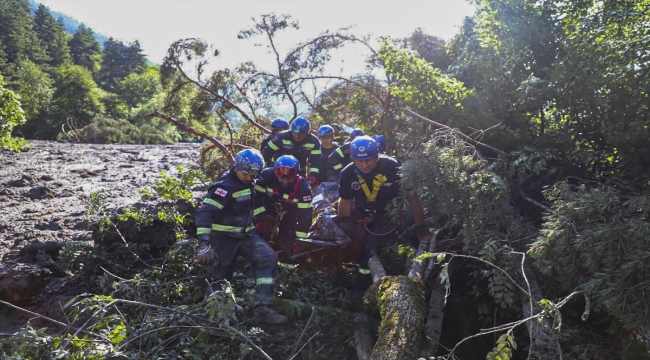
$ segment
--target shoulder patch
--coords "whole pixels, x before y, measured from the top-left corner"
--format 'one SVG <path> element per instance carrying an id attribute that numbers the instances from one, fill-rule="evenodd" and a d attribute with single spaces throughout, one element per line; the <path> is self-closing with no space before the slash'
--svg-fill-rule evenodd
<path id="1" fill-rule="evenodd" d="M 305 196 L 301 199 L 304 201 L 311 201 L 312 199 L 312 197 L 310 196 Z"/>
<path id="2" fill-rule="evenodd" d="M 218 195 L 222 197 L 225 197 L 228 193 L 229 192 L 221 188 L 217 188 L 215 192 Z"/>
<path id="3" fill-rule="evenodd" d="M 351 184 L 351 188 L 354 190 L 358 190 L 360 189 L 360 185 L 359 182 L 352 182 Z"/>

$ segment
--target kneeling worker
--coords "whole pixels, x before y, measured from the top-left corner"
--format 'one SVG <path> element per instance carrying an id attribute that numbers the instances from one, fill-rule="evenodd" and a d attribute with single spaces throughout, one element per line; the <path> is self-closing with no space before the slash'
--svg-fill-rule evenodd
<path id="1" fill-rule="evenodd" d="M 268 241 L 276 225 L 278 229 L 278 239 L 276 248 L 281 265 L 290 268 L 295 267 L 295 261 L 291 260 L 291 256 L 300 253 L 300 245 L 296 238 L 306 238 L 311 225 L 313 210 L 310 184 L 299 174 L 300 164 L 294 156 L 284 155 L 277 159 L 273 168 L 264 169 L 256 183 L 255 188 L 259 196 L 255 213 L 260 217 L 265 216 L 264 220 L 257 223 L 257 233 Z"/>
<path id="2" fill-rule="evenodd" d="M 357 295 L 361 295 L 372 282 L 368 262 L 371 256 L 379 253 L 380 248 L 392 245 L 397 239 L 396 229 L 390 230 L 386 213 L 386 209 L 390 202 L 399 195 L 401 163 L 393 158 L 379 154 L 378 145 L 375 140 L 367 136 L 358 136 L 350 144 L 350 156 L 353 162 L 343 169 L 340 177 L 338 214 L 342 216 L 351 217 L 353 210 L 359 211 L 364 219 L 368 232 L 362 252 L 356 261 L 359 267 L 352 292 Z M 420 240 L 430 239 L 431 233 L 424 223 L 424 212 L 423 207 L 418 197 L 414 195 L 408 195 L 406 199 L 410 205 L 416 226 L 416 234 Z"/>
<path id="3" fill-rule="evenodd" d="M 273 297 L 277 256 L 268 243 L 255 233 L 255 228 L 253 224 L 255 204 L 254 178 L 263 170 L 263 157 L 257 150 L 247 149 L 236 154 L 234 161 L 234 166 L 211 186 L 202 204 L 197 210 L 195 220 L 199 242 L 199 249 L 197 260 L 200 264 L 208 265 L 217 260 L 219 270 L 225 273 L 225 279 L 230 280 L 233 274 L 236 259 L 239 254 L 247 261 L 256 266 L 256 299 L 254 321 L 272 324 L 282 324 L 288 321 L 287 317 L 275 312 Z"/>

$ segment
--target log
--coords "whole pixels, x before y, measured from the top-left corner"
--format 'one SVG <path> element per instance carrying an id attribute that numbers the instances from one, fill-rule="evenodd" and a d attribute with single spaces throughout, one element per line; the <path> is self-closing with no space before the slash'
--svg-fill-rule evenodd
<path id="1" fill-rule="evenodd" d="M 426 359 L 436 356 L 440 341 L 444 316 L 445 299 L 447 290 L 444 282 L 437 281 L 431 290 L 426 322 L 424 328 L 424 343 L 419 356 Z M 452 277 L 453 267 L 448 267 L 448 278 Z"/>
<path id="2" fill-rule="evenodd" d="M 423 285 L 421 280 L 405 276 L 382 277 L 377 284 L 377 302 L 382 320 L 378 332 L 378 339 L 370 360 L 416 359 L 422 338 L 422 332 L 424 324 L 425 313 Z"/>
<path id="3" fill-rule="evenodd" d="M 356 327 L 355 334 L 355 347 L 357 354 L 358 360 L 370 360 L 374 344 L 374 340 L 372 335 L 368 328 L 367 320 L 366 316 L 362 314 L 355 317 Z"/>
<path id="4" fill-rule="evenodd" d="M 558 359 L 562 359 L 561 351 L 552 330 L 553 324 L 549 318 L 545 317 L 538 321 L 536 320 L 528 321 L 526 324 L 530 339 L 530 358 L 534 359 L 539 358 Z M 540 287 L 529 264 L 525 263 L 523 266 L 525 278 L 519 281 L 520 285 L 525 289 L 529 285 L 530 293 L 536 301 L 534 303 L 527 295 L 520 292 L 520 299 L 523 312 L 523 318 L 528 318 L 538 313 L 543 310 L 537 303 L 544 298 Z M 528 280 L 528 284 L 524 284 L 524 280 Z"/>

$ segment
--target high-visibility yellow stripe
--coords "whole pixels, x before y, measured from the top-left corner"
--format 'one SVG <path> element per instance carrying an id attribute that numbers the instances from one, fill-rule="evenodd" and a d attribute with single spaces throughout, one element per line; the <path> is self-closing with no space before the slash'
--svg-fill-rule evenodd
<path id="1" fill-rule="evenodd" d="M 197 235 L 202 235 L 206 234 L 209 235 L 211 233 L 212 229 L 210 228 L 197 228 Z"/>
<path id="2" fill-rule="evenodd" d="M 285 145 L 292 145 L 292 141 L 288 140 L 284 140 L 281 142 Z"/>
<path id="3" fill-rule="evenodd" d="M 255 185 L 254 188 L 257 191 L 264 193 L 267 191 L 266 188 L 259 185 Z"/>
<path id="4" fill-rule="evenodd" d="M 292 264 L 279 262 L 278 265 L 285 268 L 290 269 L 294 269 L 298 267 L 298 265 L 296 264 Z"/>
<path id="5" fill-rule="evenodd" d="M 209 198 L 205 198 L 203 202 L 204 203 L 212 205 L 220 209 L 223 209 L 224 207 L 224 205 L 223 205 L 218 202 L 214 200 Z"/>
<path id="6" fill-rule="evenodd" d="M 306 208 L 310 208 L 312 207 L 312 203 L 300 203 L 300 201 L 297 205 L 298 208 L 302 208 L 302 209 Z"/>
<path id="7" fill-rule="evenodd" d="M 263 206 L 262 206 L 260 207 L 259 207 L 254 210 L 254 214 L 255 216 L 261 214 L 259 213 L 263 213 L 265 211 L 265 207 Z"/>
<path id="8" fill-rule="evenodd" d="M 246 232 L 251 230 L 254 229 L 254 225 L 250 225 L 244 229 L 243 227 L 232 226 L 219 224 L 212 224 L 212 230 L 216 231 L 227 232 L 241 232 L 242 230 L 246 231 Z"/>
<path id="9" fill-rule="evenodd" d="M 335 152 L 342 158 L 344 157 L 344 155 L 341 149 L 342 148 L 337 148 Z"/>
<path id="10" fill-rule="evenodd" d="M 314 147 L 316 145 L 312 143 L 306 143 L 308 144 L 304 144 L 303 147 L 306 148 L 310 149 Z"/>
<path id="11" fill-rule="evenodd" d="M 251 195 L 251 190 L 249 189 L 245 189 L 233 193 L 232 196 L 233 198 L 237 198 L 242 196 Z"/>
<path id="12" fill-rule="evenodd" d="M 342 168 L 342 164 L 336 164 L 338 165 L 334 165 L 333 168 L 334 170 L 338 170 Z"/>
<path id="13" fill-rule="evenodd" d="M 270 141 L 268 144 L 268 146 L 272 149 L 276 151 L 280 149 L 279 148 L 278 146 L 273 143 L 275 142 Z"/>
<path id="14" fill-rule="evenodd" d="M 274 278 L 270 277 L 268 278 L 257 278 L 256 280 L 256 284 L 259 285 L 273 285 L 274 283 Z"/>
<path id="15" fill-rule="evenodd" d="M 307 237 L 307 233 L 303 232 L 296 231 L 296 237 L 301 238 L 305 238 Z"/>
<path id="16" fill-rule="evenodd" d="M 314 167 L 312 167 L 309 169 L 310 173 L 319 173 L 319 169 Z"/>
<path id="17" fill-rule="evenodd" d="M 359 273 L 366 275 L 372 274 L 371 273 L 370 269 L 359 268 Z"/>
<path id="18" fill-rule="evenodd" d="M 311 154 L 314 155 L 318 155 L 322 154 L 322 151 L 320 150 L 311 150 Z"/>

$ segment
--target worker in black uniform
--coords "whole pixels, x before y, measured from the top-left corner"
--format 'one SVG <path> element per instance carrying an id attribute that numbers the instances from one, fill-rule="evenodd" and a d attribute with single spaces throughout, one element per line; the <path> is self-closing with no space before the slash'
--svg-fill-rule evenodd
<path id="1" fill-rule="evenodd" d="M 274 311 L 273 297 L 275 273 L 277 266 L 277 255 L 264 239 L 256 234 L 254 224 L 255 195 L 253 179 L 263 170 L 263 158 L 257 150 L 246 149 L 235 155 L 234 166 L 211 185 L 205 198 L 195 214 L 195 220 L 199 242 L 199 249 L 197 260 L 200 264 L 208 265 L 218 260 L 218 268 L 228 281 L 232 277 L 237 256 L 241 255 L 247 261 L 256 266 L 256 299 L 254 320 L 274 324 L 286 323 L 289 318 Z"/>
<path id="2" fill-rule="evenodd" d="M 369 257 L 379 253 L 380 248 L 391 245 L 397 240 L 396 230 L 389 222 L 386 215 L 386 208 L 392 200 L 398 196 L 400 185 L 400 173 L 401 163 L 391 157 L 379 155 L 378 146 L 374 139 L 367 136 L 361 136 L 355 138 L 350 144 L 350 155 L 353 162 L 344 168 L 341 174 L 339 188 L 340 199 L 338 207 L 338 215 L 350 217 L 354 209 L 362 214 L 368 233 L 365 240 L 364 249 L 356 261 L 359 267 L 353 288 L 353 293 L 360 296 L 372 282 L 368 265 Z M 431 239 L 431 233 L 424 223 L 424 212 L 422 204 L 416 195 L 408 195 L 406 199 L 410 206 L 416 225 L 416 234 L 420 240 Z"/>
<path id="3" fill-rule="evenodd" d="M 297 118 L 290 124 L 290 130 L 278 133 L 275 138 L 268 142 L 268 145 L 263 149 L 262 154 L 266 163 L 269 166 L 273 166 L 274 160 L 283 155 L 292 155 L 300 162 L 300 174 L 304 176 L 309 165 L 309 171 L 307 175 L 307 180 L 313 187 L 319 183 L 319 176 L 322 165 L 321 146 L 320 142 L 316 136 L 310 134 L 310 121 L 304 118 Z"/>
<path id="4" fill-rule="evenodd" d="M 266 146 L 271 139 L 275 138 L 275 137 L 279 132 L 290 129 L 289 128 L 289 124 L 286 120 L 278 118 L 272 121 L 271 126 L 272 132 L 263 139 L 260 146 L 260 151 L 262 151 Z"/>
<path id="5" fill-rule="evenodd" d="M 284 155 L 277 159 L 273 168 L 265 168 L 256 182 L 255 189 L 259 194 L 255 214 L 263 219 L 256 226 L 258 234 L 267 240 L 271 240 L 274 228 L 278 228 L 278 236 L 275 246 L 280 261 L 280 265 L 289 268 L 295 268 L 296 261 L 290 259 L 292 255 L 297 255 L 301 250 L 299 239 L 306 238 L 311 225 L 313 212 L 311 187 L 308 183 L 299 173 L 300 166 L 298 161 L 294 156 Z"/>
<path id="6" fill-rule="evenodd" d="M 363 131 L 357 128 L 351 131 L 349 139 L 328 157 L 327 161 L 326 166 L 327 181 L 338 181 L 342 169 L 346 166 L 351 162 L 350 157 L 350 142 L 358 136 L 364 135 Z"/>
<path id="7" fill-rule="evenodd" d="M 318 130 L 318 137 L 321 143 L 322 158 L 323 164 L 325 165 L 330 155 L 339 148 L 339 144 L 337 142 L 333 141 L 335 132 L 333 127 L 328 125 L 322 125 Z M 321 171 L 320 178 L 321 182 L 323 181 L 338 182 L 338 174 L 332 174 L 331 168 L 324 166 L 324 170 Z"/>
<path id="8" fill-rule="evenodd" d="M 344 143 L 345 143 L 349 136 L 347 133 L 340 124 L 336 123 L 334 123 L 331 125 L 334 130 L 334 136 L 333 141 L 337 142 L 340 145 Z"/>

